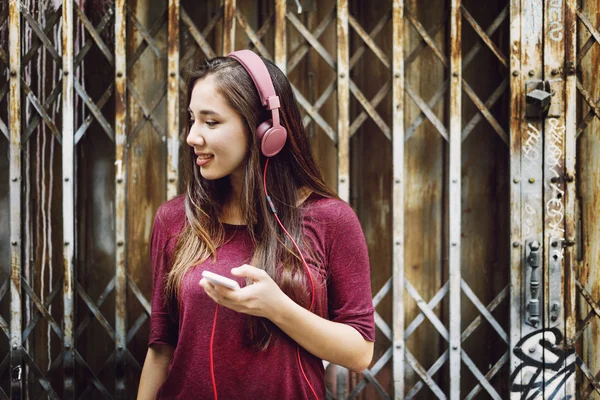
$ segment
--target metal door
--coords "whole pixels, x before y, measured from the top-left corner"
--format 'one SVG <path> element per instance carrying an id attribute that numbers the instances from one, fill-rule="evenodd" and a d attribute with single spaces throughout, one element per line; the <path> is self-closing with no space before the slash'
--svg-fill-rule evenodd
<path id="1" fill-rule="evenodd" d="M 580 134 L 590 135 L 591 145 L 598 144 L 593 137 L 598 135 L 590 123 L 599 116 L 594 100 L 598 94 L 598 84 L 593 82 L 587 68 L 592 68 L 589 59 L 595 55 L 600 37 L 597 30 L 598 6 L 595 2 L 526 0 L 511 2 L 511 287 L 511 343 L 510 366 L 511 399 L 587 399 L 600 397 L 597 320 L 599 316 L 598 299 L 594 300 L 590 292 L 598 296 L 598 274 L 582 275 L 582 251 L 591 245 L 582 236 L 580 207 L 590 211 L 589 196 L 581 197 L 581 174 L 590 175 L 582 166 L 589 161 L 589 155 L 578 144 Z"/>

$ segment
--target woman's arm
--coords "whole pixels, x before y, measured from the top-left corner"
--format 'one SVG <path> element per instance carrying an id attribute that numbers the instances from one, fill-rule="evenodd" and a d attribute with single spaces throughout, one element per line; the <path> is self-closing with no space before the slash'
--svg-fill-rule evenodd
<path id="1" fill-rule="evenodd" d="M 315 356 L 350 369 L 356 372 L 361 372 L 368 367 L 372 359 L 374 346 L 373 342 L 365 340 L 359 332 L 351 326 L 325 319 L 300 306 L 287 296 L 285 296 L 282 303 L 276 308 L 276 312 L 270 318 L 277 326 L 300 345 Z"/>
<path id="2" fill-rule="evenodd" d="M 245 265 L 231 270 L 233 275 L 251 278 L 255 283 L 238 290 L 231 290 L 219 285 L 213 286 L 205 279 L 200 280 L 200 284 L 209 296 L 218 303 L 235 311 L 270 319 L 295 341 L 315 356 L 345 367 L 357 372 L 361 372 L 370 365 L 373 354 L 373 343 L 365 340 L 359 332 L 351 326 L 325 319 L 305 309 L 297 304 L 286 295 L 269 276 L 265 271 L 249 265 Z"/>
<path id="3" fill-rule="evenodd" d="M 137 400 L 143 400 L 150 399 L 154 400 L 159 389 L 166 377 L 169 365 L 174 351 L 174 347 L 166 344 L 154 344 L 149 347 L 143 367 L 139 386 Z"/>

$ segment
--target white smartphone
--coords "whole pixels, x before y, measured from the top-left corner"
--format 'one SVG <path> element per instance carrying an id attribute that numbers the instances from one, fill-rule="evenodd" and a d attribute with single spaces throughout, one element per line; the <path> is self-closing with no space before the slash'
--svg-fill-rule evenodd
<path id="1" fill-rule="evenodd" d="M 232 290 L 236 290 L 241 289 L 239 285 L 236 281 L 206 270 L 202 272 L 202 276 L 209 281 L 212 285 L 220 285 L 228 288 Z"/>

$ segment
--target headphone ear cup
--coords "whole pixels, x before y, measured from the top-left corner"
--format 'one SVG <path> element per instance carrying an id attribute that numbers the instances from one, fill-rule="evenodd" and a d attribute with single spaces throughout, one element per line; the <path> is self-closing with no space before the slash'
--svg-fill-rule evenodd
<path id="1" fill-rule="evenodd" d="M 257 137 L 260 142 L 261 150 L 264 156 L 271 157 L 279 153 L 284 146 L 287 138 L 287 131 L 281 126 L 275 129 L 272 125 L 272 120 L 267 120 L 259 125 L 257 128 Z"/>
<path id="2" fill-rule="evenodd" d="M 272 128 L 272 120 L 270 119 L 263 122 L 257 127 L 256 132 L 257 137 L 259 141 L 262 141 L 262 139 L 268 130 Z"/>

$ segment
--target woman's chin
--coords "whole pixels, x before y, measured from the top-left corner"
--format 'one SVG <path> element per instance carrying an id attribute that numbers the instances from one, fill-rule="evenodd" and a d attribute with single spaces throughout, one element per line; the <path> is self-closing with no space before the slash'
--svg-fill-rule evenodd
<path id="1" fill-rule="evenodd" d="M 217 179 L 214 175 L 209 173 L 205 173 L 201 171 L 201 174 L 204 179 L 209 180 L 213 180 Z"/>
<path id="2" fill-rule="evenodd" d="M 221 178 L 225 175 L 219 174 L 215 174 L 214 172 L 206 170 L 205 168 L 200 168 L 200 172 L 203 178 L 207 180 L 216 180 Z"/>

